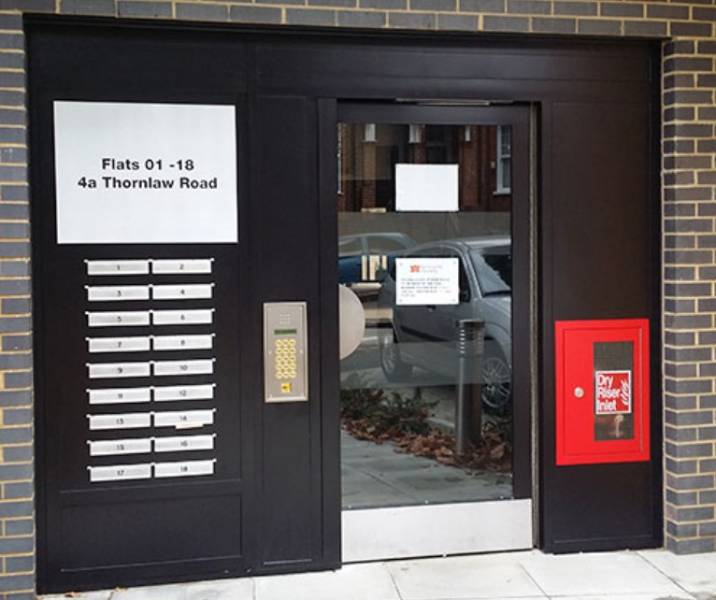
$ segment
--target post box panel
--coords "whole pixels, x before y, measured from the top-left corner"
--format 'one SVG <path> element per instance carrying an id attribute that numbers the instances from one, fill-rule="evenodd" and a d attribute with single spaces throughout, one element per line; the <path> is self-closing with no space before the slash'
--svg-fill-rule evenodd
<path id="1" fill-rule="evenodd" d="M 154 336 L 152 340 L 153 349 L 158 351 L 171 350 L 179 350 L 212 349 L 214 334 L 207 334 L 203 335 L 175 335 L 177 336 L 164 335 Z"/>
<path id="2" fill-rule="evenodd" d="M 103 285 L 101 286 L 86 286 L 87 299 L 89 302 L 110 301 L 123 301 L 148 300 L 150 293 L 150 287 L 146 285 L 134 285 L 112 286 Z"/>
<path id="3" fill-rule="evenodd" d="M 150 312 L 146 311 L 96 312 L 88 312 L 86 314 L 89 327 L 142 326 L 147 326 L 150 322 Z"/>
<path id="4" fill-rule="evenodd" d="M 211 274 L 213 259 L 152 259 L 152 273 L 157 274 Z"/>
<path id="5" fill-rule="evenodd" d="M 121 413 L 117 414 L 87 415 L 90 431 L 110 429 L 125 429 L 148 428 L 151 424 L 151 413 Z"/>
<path id="6" fill-rule="evenodd" d="M 202 460 L 198 461 L 193 461 L 171 462 L 158 463 L 154 465 L 155 471 L 155 476 L 159 478 L 170 477 L 196 476 L 201 475 L 209 475 L 214 473 L 215 460 Z"/>
<path id="7" fill-rule="evenodd" d="M 153 363 L 154 372 L 154 376 L 198 375 L 196 374 L 209 374 L 213 373 L 214 367 L 214 359 L 201 359 L 197 360 L 179 360 L 157 361 Z"/>
<path id="8" fill-rule="evenodd" d="M 152 298 L 156 300 L 172 300 L 195 299 L 212 299 L 214 283 L 209 284 L 182 284 L 154 285 L 152 289 Z"/>
<path id="9" fill-rule="evenodd" d="M 106 276 L 129 275 L 144 275 L 149 273 L 149 260 L 86 260 L 87 270 L 87 274 L 93 276 L 108 275 Z"/>
<path id="10" fill-rule="evenodd" d="M 154 427 L 174 427 L 178 429 L 200 428 L 206 425 L 210 425 L 214 423 L 214 409 L 207 410 L 169 411 L 154 413 Z"/>
<path id="11" fill-rule="evenodd" d="M 114 388 L 92 389 L 87 389 L 90 405 L 97 404 L 114 404 L 137 403 L 150 402 L 151 398 L 151 387 L 139 387 L 137 388 Z"/>
<path id="12" fill-rule="evenodd" d="M 213 320 L 213 309 L 194 309 L 192 310 L 157 310 L 153 311 L 153 325 L 187 325 L 212 324 Z"/>
<path id="13" fill-rule="evenodd" d="M 162 386 L 154 388 L 154 400 L 158 402 L 171 401 L 194 400 L 210 400 L 214 398 L 214 394 L 215 384 L 193 384 L 195 385 L 173 386 Z"/>
<path id="14" fill-rule="evenodd" d="M 88 348 L 89 353 L 120 352 L 142 352 L 149 351 L 150 347 L 150 336 L 133 336 L 131 337 L 115 337 L 87 338 Z"/>
<path id="15" fill-rule="evenodd" d="M 649 434 L 649 327 L 647 319 L 626 319 L 622 320 L 562 321 L 555 323 L 556 383 L 556 449 L 557 465 L 568 465 L 646 461 L 650 457 Z"/>
<path id="16" fill-rule="evenodd" d="M 148 377 L 150 374 L 150 362 L 128 362 L 124 363 L 88 363 L 89 379 L 121 378 L 136 377 Z"/>
<path id="17" fill-rule="evenodd" d="M 122 465 L 98 466 L 91 466 L 87 467 L 90 474 L 90 482 L 98 482 L 138 479 L 149 479 L 152 477 L 151 468 L 151 464 L 124 464 Z"/>
<path id="18" fill-rule="evenodd" d="M 204 450 L 214 450 L 214 445 L 215 434 L 208 435 L 175 436 L 167 437 L 154 438 L 154 450 L 157 452 L 174 452 Z"/>
<path id="19" fill-rule="evenodd" d="M 125 454 L 134 454 L 151 453 L 152 438 L 130 438 L 128 439 L 118 439 L 91 441 L 87 441 L 90 456 L 118 455 Z"/>

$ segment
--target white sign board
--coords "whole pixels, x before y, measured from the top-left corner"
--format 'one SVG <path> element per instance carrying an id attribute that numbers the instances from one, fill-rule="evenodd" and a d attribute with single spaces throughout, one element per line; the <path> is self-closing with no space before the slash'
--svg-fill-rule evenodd
<path id="1" fill-rule="evenodd" d="M 459 258 L 396 258 L 396 305 L 455 305 L 459 303 Z"/>
<path id="2" fill-rule="evenodd" d="M 455 212 L 459 210 L 458 191 L 458 164 L 396 164 L 396 211 L 437 212 Z"/>
<path id="3" fill-rule="evenodd" d="M 237 172 L 235 110 L 233 106 L 213 105 L 74 102 L 56 101 L 54 107 L 57 236 L 59 244 L 131 244 L 236 243 L 238 239 L 237 224 Z"/>

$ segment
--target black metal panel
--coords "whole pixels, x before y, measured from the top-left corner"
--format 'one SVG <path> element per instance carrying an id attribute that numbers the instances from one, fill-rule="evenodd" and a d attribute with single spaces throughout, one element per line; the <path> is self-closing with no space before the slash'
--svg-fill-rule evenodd
<path id="1" fill-rule="evenodd" d="M 316 101 L 301 97 L 277 97 L 257 96 L 253 119 L 254 159 L 252 165 L 254 197 L 262 199 L 252 207 L 252 220 L 256 229 L 253 260 L 258 302 L 301 300 L 308 302 L 309 361 L 309 403 L 263 405 L 260 448 L 260 481 L 257 502 L 264 509 L 259 534 L 262 540 L 261 570 L 309 568 L 322 553 L 322 510 L 338 515 L 338 505 L 322 507 L 320 478 L 316 477 L 323 469 L 320 403 L 330 404 L 332 413 L 337 415 L 338 401 L 337 386 L 333 385 L 326 394 L 322 389 L 322 359 L 335 356 L 335 338 L 328 347 L 323 343 L 324 329 L 336 329 L 326 317 L 336 310 L 323 314 L 321 264 L 336 253 L 319 247 L 322 226 L 318 179 L 318 126 Z M 334 557 L 331 562 L 317 561 L 325 567 L 337 563 Z M 331 262 L 329 270 L 336 271 Z"/>
<path id="2" fill-rule="evenodd" d="M 251 120 L 242 94 L 247 88 L 244 44 L 235 38 L 230 46 L 211 34 L 169 32 L 159 41 L 155 31 L 133 30 L 124 38 L 111 28 L 88 34 L 52 28 L 30 34 L 34 275 L 38 452 L 39 590 L 48 592 L 243 575 L 257 571 L 336 567 L 340 559 L 337 433 L 337 370 L 329 367 L 337 362 L 335 242 L 320 217 L 317 189 L 317 102 L 303 100 L 283 123 L 303 146 L 297 149 L 285 144 L 286 130 L 272 128 L 274 119 L 284 117 L 280 103 L 262 108 L 265 126 Z M 215 351 L 193 351 L 190 358 L 217 357 L 215 378 L 197 376 L 191 383 L 216 381 L 216 450 L 196 452 L 192 459 L 218 457 L 215 475 L 203 478 L 92 484 L 87 481 L 87 412 L 113 412 L 111 407 L 87 407 L 86 301 L 84 286 L 89 283 L 84 258 L 214 257 L 215 300 L 192 302 L 187 308 L 215 307 L 215 325 L 197 327 L 193 333 L 217 333 Z M 237 106 L 239 178 L 239 245 L 197 245 L 58 246 L 55 242 L 55 224 L 52 101 L 60 100 L 221 103 Z M 263 404 L 261 302 L 292 298 L 310 301 L 311 402 L 269 407 Z M 102 277 L 105 284 L 148 283 L 147 276 Z M 130 308 L 178 308 L 174 303 L 136 301 Z M 121 353 L 104 359 L 151 360 L 150 353 Z M 266 184 L 249 198 L 249 182 L 253 173 Z M 117 464 L 116 458 L 93 457 L 92 464 Z M 204 408 L 202 402 L 183 402 L 181 409 Z M 166 453 L 161 460 L 181 460 L 186 455 Z M 150 430 L 134 430 L 127 437 L 153 435 Z M 155 383 L 148 379 L 126 380 L 126 385 Z M 285 183 L 272 196 L 269 181 Z M 122 304 L 103 303 L 102 309 L 128 308 Z M 122 334 L 148 333 L 140 329 L 122 328 Z M 297 164 L 289 180 L 283 166 Z M 332 397 L 322 402 L 323 383 Z M 179 280 L 174 276 L 162 276 L 162 284 Z M 191 354 L 177 351 L 171 358 L 188 358 Z M 102 439 L 108 432 L 92 432 L 92 438 Z M 206 277 L 179 278 L 187 284 Z M 328 246 L 321 269 L 321 245 Z M 321 356 L 326 356 L 327 372 L 321 370 Z M 128 455 L 125 463 L 144 462 Z M 179 383 L 168 376 L 161 384 Z M 180 333 L 167 326 L 161 333 Z"/>
<path id="3" fill-rule="evenodd" d="M 554 354 L 553 324 L 555 320 L 630 318 L 651 318 L 652 332 L 658 336 L 659 324 L 658 294 L 653 293 L 659 274 L 654 213 L 658 213 L 658 201 L 653 196 L 651 163 L 652 125 L 648 93 L 640 104 L 556 103 L 549 106 L 545 147 L 550 167 L 543 211 L 543 268 L 550 278 L 543 280 L 545 319 L 543 323 L 544 347 L 542 470 L 544 479 L 541 490 L 542 542 L 545 548 L 556 552 L 657 546 L 661 540 L 660 511 L 660 434 L 652 438 L 653 461 L 618 464 L 555 467 L 554 388 Z M 652 356 L 652 431 L 657 432 L 660 426 L 658 356 Z"/>
<path id="4" fill-rule="evenodd" d="M 382 44 L 379 36 L 368 36 L 359 43 L 349 38 L 342 43 L 327 36 L 311 40 L 298 54 L 294 45 L 283 39 L 257 45 L 257 77 L 262 89 L 278 93 L 289 93 L 298 88 L 310 94 L 354 98 L 428 98 L 532 101 L 548 99 L 593 101 L 597 98 L 606 101 L 637 100 L 643 92 L 643 83 L 649 74 L 642 47 L 625 44 L 616 46 L 587 41 L 565 44 L 555 41 L 521 39 L 518 43 L 487 36 L 478 40 L 471 38 L 462 45 L 445 37 L 423 41 L 418 37 L 397 41 L 388 37 Z M 298 84 L 295 73 L 312 73 Z"/>

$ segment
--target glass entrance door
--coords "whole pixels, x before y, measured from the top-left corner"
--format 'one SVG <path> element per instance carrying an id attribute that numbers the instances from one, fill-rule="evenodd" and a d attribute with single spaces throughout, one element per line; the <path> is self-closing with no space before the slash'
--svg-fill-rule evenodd
<path id="1" fill-rule="evenodd" d="M 529 396 L 529 211 L 528 112 L 526 108 L 472 108 L 404 105 L 344 105 L 338 113 L 338 274 L 342 297 L 354 307 L 352 320 L 362 319 L 364 328 L 358 344 L 340 361 L 343 543 L 345 561 L 531 547 Z"/>

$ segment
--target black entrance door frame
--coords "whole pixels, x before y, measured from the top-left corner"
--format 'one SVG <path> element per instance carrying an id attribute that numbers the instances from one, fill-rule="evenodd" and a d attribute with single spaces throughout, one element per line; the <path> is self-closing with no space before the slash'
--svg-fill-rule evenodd
<path id="1" fill-rule="evenodd" d="M 539 106 L 539 179 L 537 183 L 540 257 L 537 266 L 539 379 L 534 385 L 539 401 L 539 545 L 548 550 L 561 551 L 655 546 L 661 542 L 661 402 L 652 402 L 652 461 L 620 465 L 556 468 L 554 462 L 553 323 L 555 319 L 644 316 L 652 318 L 652 397 L 659 400 L 659 266 L 657 179 L 658 118 L 658 55 L 656 45 L 646 42 L 423 34 L 256 28 L 41 16 L 27 17 L 33 249 L 39 590 L 44 592 L 152 583 L 161 581 L 332 568 L 340 563 L 340 495 L 338 469 L 337 330 L 317 323 L 336 323 L 335 131 L 337 100 L 388 101 L 402 98 L 529 102 Z M 141 568 L 66 570 L 48 552 L 48 530 L 61 524 L 50 519 L 54 473 L 49 467 L 57 432 L 46 369 L 58 369 L 73 357 L 63 348 L 62 361 L 47 353 L 45 334 L 53 309 L 43 297 L 45 282 L 41 264 L 53 241 L 53 199 L 50 103 L 55 98 L 101 101 L 228 102 L 245 108 L 239 124 L 240 236 L 248 253 L 238 272 L 238 298 L 256 304 L 242 313 L 243 335 L 254 344 L 260 333 L 258 301 L 310 299 L 311 354 L 320 360 L 311 388 L 321 395 L 308 409 L 266 410 L 261 401 L 261 353 L 243 351 L 239 373 L 251 400 L 244 420 L 243 475 L 255 483 L 243 498 L 245 557 L 229 568 L 189 569 L 153 563 Z M 611 249 L 626 239 L 636 263 L 621 262 L 624 297 L 590 292 L 594 276 L 605 278 L 614 252 L 601 253 L 587 233 L 595 222 L 601 227 L 602 243 Z M 611 231 L 600 217 L 600 194 L 607 193 L 612 217 L 623 220 L 621 229 Z M 287 278 L 268 276 L 277 263 L 284 267 Z M 623 190 L 611 184 L 604 172 L 626 184 Z M 286 198 L 302 197 L 306 204 L 286 202 Z M 640 157 L 630 168 L 624 156 Z M 598 507 L 620 506 L 618 514 Z M 586 240 L 588 253 L 576 250 Z"/>

